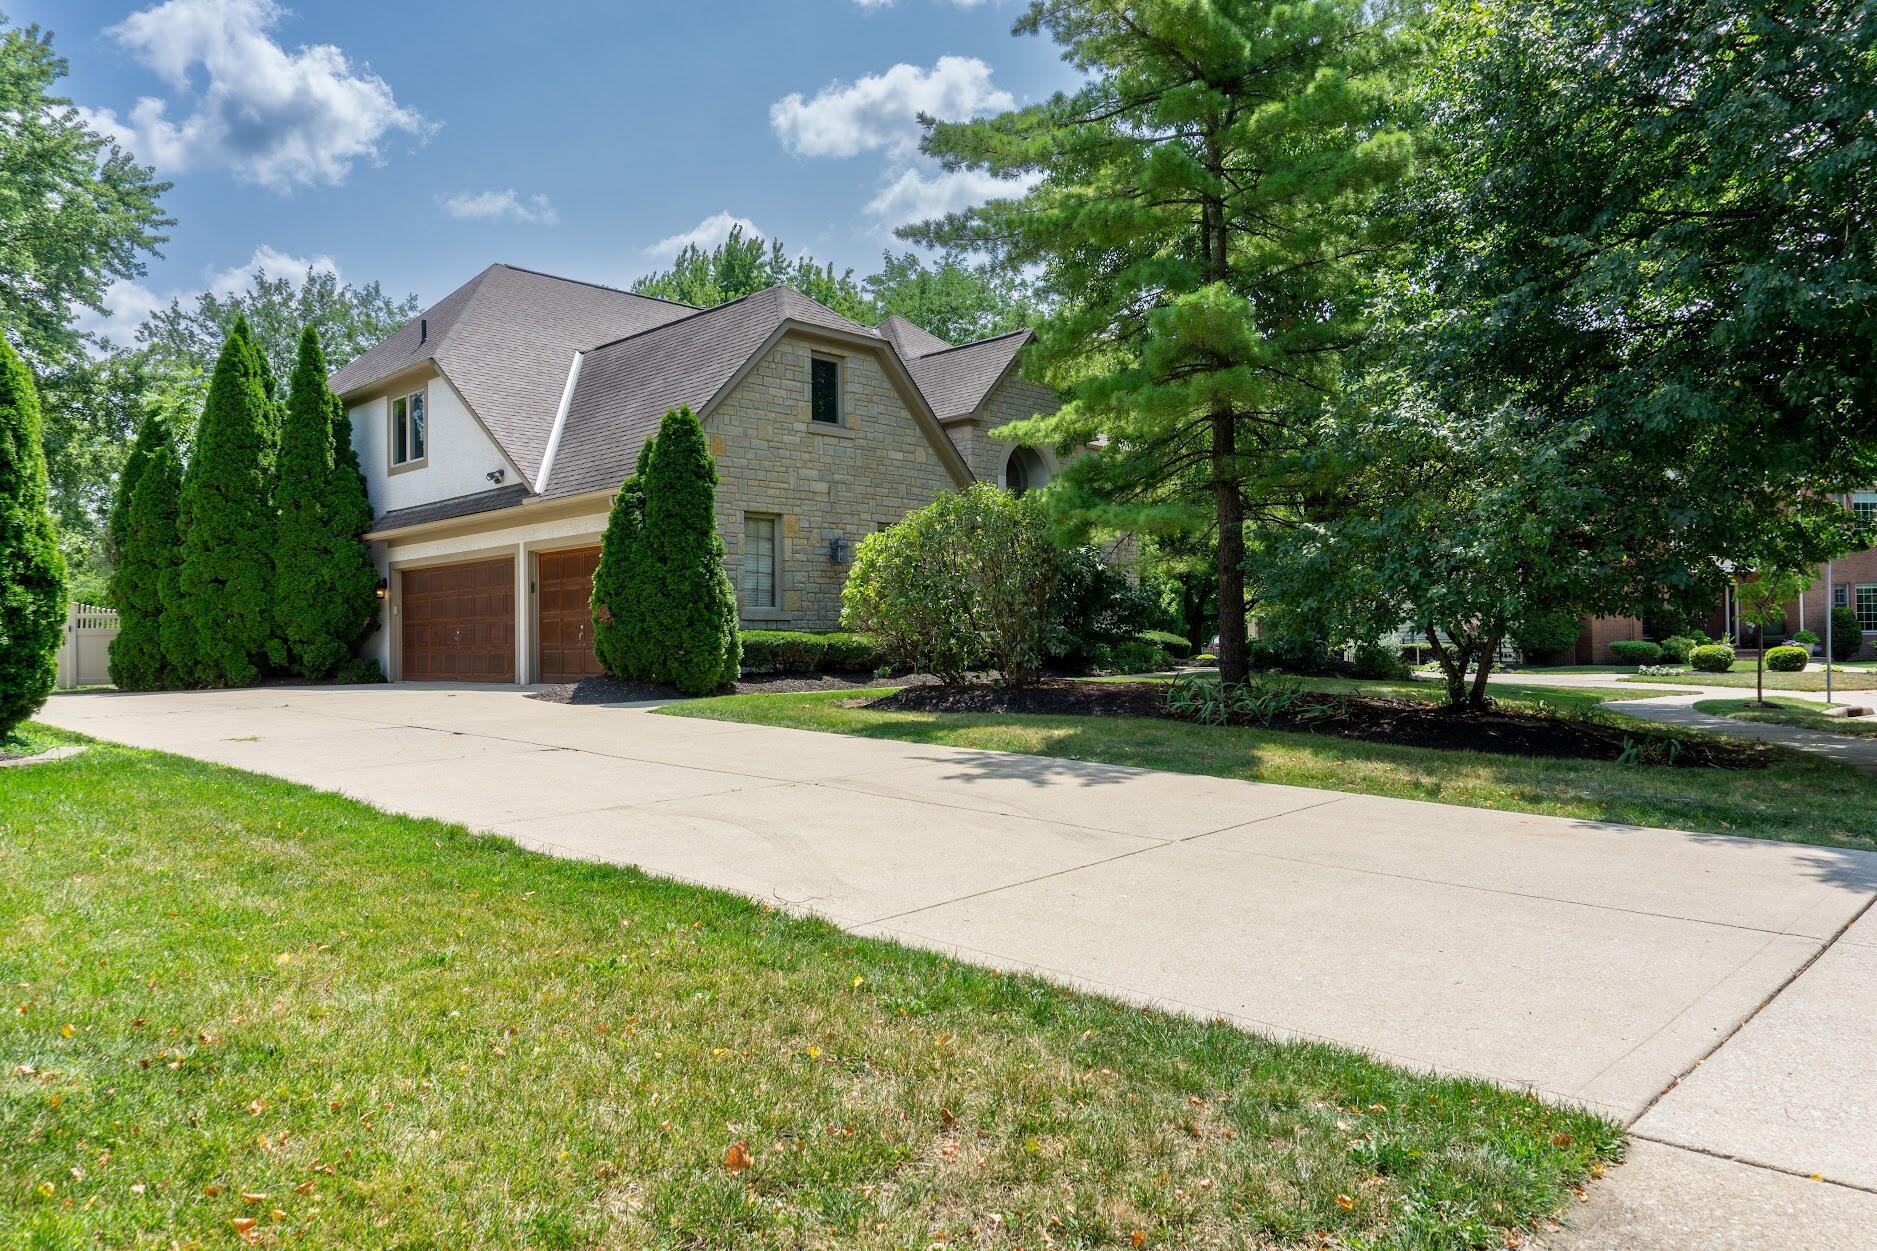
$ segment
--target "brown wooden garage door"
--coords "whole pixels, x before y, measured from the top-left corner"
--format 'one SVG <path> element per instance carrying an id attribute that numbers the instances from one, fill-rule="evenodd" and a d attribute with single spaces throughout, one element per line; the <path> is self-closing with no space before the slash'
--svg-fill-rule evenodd
<path id="1" fill-rule="evenodd" d="M 515 641 L 514 559 L 499 559 L 404 571 L 401 576 L 401 677 L 408 681 L 512 682 L 514 678 Z"/>
<path id="2" fill-rule="evenodd" d="M 595 653 L 590 603 L 593 579 L 601 551 L 596 547 L 562 552 L 542 553 L 537 556 L 539 588 L 539 681 L 551 683 L 570 682 L 602 672 Z"/>

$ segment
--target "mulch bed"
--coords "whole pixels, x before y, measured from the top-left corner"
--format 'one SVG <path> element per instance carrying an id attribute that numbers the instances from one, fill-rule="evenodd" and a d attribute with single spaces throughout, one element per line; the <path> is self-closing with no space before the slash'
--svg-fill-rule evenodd
<path id="1" fill-rule="evenodd" d="M 1631 745 L 1682 743 L 1673 763 L 1678 767 L 1761 768 L 1770 764 L 1769 754 L 1758 746 L 1682 738 L 1675 735 L 1581 719 L 1492 711 L 1480 714 L 1456 713 L 1435 702 L 1365 696 L 1322 694 L 1309 702 L 1332 710 L 1324 717 L 1279 716 L 1266 728 L 1300 730 L 1343 738 L 1416 747 L 1570 759 L 1615 760 Z M 926 685 L 865 702 L 866 708 L 880 711 L 1145 717 L 1186 720 L 1167 709 L 1165 684 L 1150 683 L 1049 681 L 1011 691 L 991 684 Z"/>
<path id="2" fill-rule="evenodd" d="M 806 675 L 795 674 L 751 675 L 733 685 L 735 694 L 772 693 L 800 693 L 899 686 L 917 686 L 937 682 L 936 678 L 926 675 L 905 675 L 882 679 L 867 673 L 819 673 Z M 681 699 L 685 697 L 671 687 L 661 684 L 626 681 L 605 675 L 586 678 L 574 683 L 551 685 L 530 693 L 530 698 L 562 704 L 603 704 Z"/>

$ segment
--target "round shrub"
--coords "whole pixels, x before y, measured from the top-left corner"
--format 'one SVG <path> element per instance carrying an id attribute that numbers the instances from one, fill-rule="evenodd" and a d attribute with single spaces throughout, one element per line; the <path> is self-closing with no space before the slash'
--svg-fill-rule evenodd
<path id="1" fill-rule="evenodd" d="M 1839 605 L 1832 609 L 1831 621 L 1833 658 L 1840 661 L 1849 659 L 1856 655 L 1863 645 L 1861 625 L 1854 610 L 1847 606 Z"/>
<path id="2" fill-rule="evenodd" d="M 1619 663 L 1639 665 L 1658 663 L 1664 653 L 1657 643 L 1638 640 L 1621 640 L 1613 642 L 1609 645 L 1611 652 Z"/>
<path id="3" fill-rule="evenodd" d="M 1711 644 L 1692 648 L 1689 654 L 1689 664 L 1695 671 L 1720 673 L 1729 671 L 1735 663 L 1735 653 L 1733 648 L 1725 644 Z"/>
<path id="4" fill-rule="evenodd" d="M 1695 639 L 1682 635 L 1673 635 L 1661 640 L 1658 644 L 1663 662 L 1678 664 L 1687 664 L 1689 653 L 1697 644 Z"/>
<path id="5" fill-rule="evenodd" d="M 1801 629 L 1791 636 L 1790 642 L 1794 644 L 1808 647 L 1819 644 L 1820 639 L 1817 633 L 1809 629 Z"/>
<path id="6" fill-rule="evenodd" d="M 1764 654 L 1764 664 L 1767 669 L 1780 672 L 1796 672 L 1804 669 L 1809 659 L 1809 652 L 1803 647 L 1787 645 L 1771 648 Z"/>

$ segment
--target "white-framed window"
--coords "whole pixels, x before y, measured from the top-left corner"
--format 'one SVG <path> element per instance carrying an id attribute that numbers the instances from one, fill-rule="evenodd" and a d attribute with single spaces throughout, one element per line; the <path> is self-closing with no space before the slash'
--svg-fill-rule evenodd
<path id="1" fill-rule="evenodd" d="M 1838 584 L 1833 586 L 1832 602 L 1835 607 L 1845 607 L 1849 605 L 1849 587 L 1843 584 Z"/>
<path id="2" fill-rule="evenodd" d="M 1851 508 L 1857 520 L 1866 524 L 1877 524 L 1877 490 L 1854 492 L 1851 497 Z"/>
<path id="3" fill-rule="evenodd" d="M 1014 495 L 1020 497 L 1029 490 L 1042 485 L 1049 479 L 1048 468 L 1041 455 L 1033 449 L 1020 446 L 1012 449 L 1006 459 L 1003 474 L 1003 485 Z"/>
<path id="4" fill-rule="evenodd" d="M 1865 632 L 1877 632 L 1877 584 L 1866 584 L 1855 587 L 1854 610 L 1857 616 L 1861 630 Z"/>
<path id="5" fill-rule="evenodd" d="M 393 468 L 414 467 L 427 460 L 428 442 L 427 413 L 427 392 L 420 389 L 410 393 L 392 397 L 389 403 L 390 464 Z"/>
<path id="6" fill-rule="evenodd" d="M 822 424 L 838 426 L 842 424 L 842 368 L 840 359 L 816 355 L 810 358 L 811 421 Z"/>
<path id="7" fill-rule="evenodd" d="M 742 557 L 741 600 L 743 609 L 774 609 L 780 607 L 779 568 L 779 520 L 775 515 L 746 514 Z"/>

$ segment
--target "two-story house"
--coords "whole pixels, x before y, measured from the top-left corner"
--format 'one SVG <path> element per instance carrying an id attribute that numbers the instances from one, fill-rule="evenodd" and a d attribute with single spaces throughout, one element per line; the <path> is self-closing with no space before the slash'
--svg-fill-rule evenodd
<path id="1" fill-rule="evenodd" d="M 1029 331 L 955 346 L 896 316 L 871 327 L 854 322 L 784 286 L 705 310 L 497 263 L 334 374 L 377 516 L 370 536 L 388 600 L 381 630 L 366 645 L 392 679 L 554 683 L 597 673 L 589 611 L 591 583 L 612 498 L 666 411 L 688 404 L 701 418 L 719 471 L 718 519 L 744 625 L 823 630 L 839 624 L 840 593 L 857 541 L 949 490 L 985 480 L 1020 491 L 1043 481 L 1056 469 L 1052 454 L 987 438 L 997 425 L 1056 408 L 1054 393 L 1017 375 L 1017 357 Z"/>

